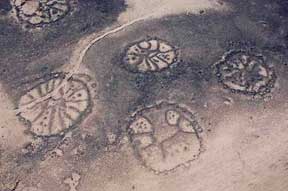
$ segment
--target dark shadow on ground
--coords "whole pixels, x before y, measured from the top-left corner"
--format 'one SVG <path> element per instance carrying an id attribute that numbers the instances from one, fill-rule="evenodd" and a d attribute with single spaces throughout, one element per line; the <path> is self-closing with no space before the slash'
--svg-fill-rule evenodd
<path id="1" fill-rule="evenodd" d="M 0 23 L 0 80 L 5 82 L 4 84 L 19 80 L 21 77 L 39 73 L 48 73 L 62 65 L 64 61 L 68 59 L 69 55 L 66 49 L 72 44 L 78 41 L 82 37 L 92 32 L 99 31 L 105 27 L 111 25 L 111 23 L 115 22 L 120 12 L 125 10 L 125 4 L 124 0 L 79 0 L 78 7 L 74 13 L 66 15 L 63 19 L 49 25 L 44 26 L 42 30 L 32 30 L 32 32 L 22 29 L 23 25 L 21 23 L 17 23 L 14 19 L 7 16 L 1 16 Z M 47 63 L 41 63 L 33 69 L 27 70 L 27 64 L 42 57 L 47 55 L 50 50 L 60 54 L 56 59 L 61 60 L 59 63 L 50 63 L 48 60 Z M 8 0 L 0 1 L 0 12 L 7 14 L 11 7 L 11 6 Z"/>

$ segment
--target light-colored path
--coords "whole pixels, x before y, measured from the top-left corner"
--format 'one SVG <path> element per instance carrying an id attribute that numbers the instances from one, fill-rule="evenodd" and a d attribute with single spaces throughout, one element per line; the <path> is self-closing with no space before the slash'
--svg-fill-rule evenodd
<path id="1" fill-rule="evenodd" d="M 67 80 L 75 74 L 79 72 L 81 65 L 83 59 L 90 47 L 96 43 L 109 36 L 125 29 L 130 26 L 148 19 L 157 18 L 173 14 L 188 13 L 199 13 L 199 10 L 206 9 L 226 10 L 227 7 L 221 4 L 216 0 L 177 0 L 179 1 L 171 0 L 158 0 L 154 1 L 150 0 L 144 3 L 144 1 L 140 0 L 127 0 L 127 11 L 121 14 L 118 20 L 118 26 L 114 26 L 110 27 L 106 32 L 94 33 L 80 40 L 77 44 L 72 54 L 69 64 L 65 65 L 61 72 L 67 73 Z M 68 83 L 64 83 L 49 94 L 40 98 L 37 102 L 41 102 L 54 96 L 54 94 L 57 94 L 58 90 Z M 16 111 L 17 114 L 32 106 L 28 104 L 24 107 L 18 108 Z"/>

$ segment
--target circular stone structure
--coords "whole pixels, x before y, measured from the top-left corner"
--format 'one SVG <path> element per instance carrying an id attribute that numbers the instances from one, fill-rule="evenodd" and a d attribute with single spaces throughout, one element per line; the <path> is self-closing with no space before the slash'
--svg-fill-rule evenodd
<path id="1" fill-rule="evenodd" d="M 276 75 L 271 65 L 269 65 L 263 55 L 241 50 L 232 51 L 225 55 L 221 61 L 216 64 L 217 75 L 219 82 L 223 84 L 224 88 L 231 90 L 232 92 L 245 94 L 246 95 L 251 95 L 255 96 L 258 95 L 262 96 L 266 94 L 271 92 L 275 84 L 276 79 Z"/>
<path id="2" fill-rule="evenodd" d="M 12 4 L 15 10 L 16 14 L 17 17 L 20 21 L 25 22 L 33 26 L 40 27 L 46 24 L 49 24 L 57 21 L 62 18 L 69 12 L 71 7 L 70 6 L 72 2 L 75 2 L 75 0 L 72 1 L 68 0 L 11 0 L 11 4 Z"/>
<path id="3" fill-rule="evenodd" d="M 161 103 L 150 107 L 147 107 L 137 112 L 133 115 L 128 128 L 128 134 L 136 156 L 144 166 L 156 173 L 168 172 L 182 165 L 188 164 L 198 158 L 201 152 L 202 142 L 200 135 L 203 130 L 199 125 L 193 114 L 184 106 L 172 103 L 162 102 Z"/>
<path id="4" fill-rule="evenodd" d="M 129 69 L 135 72 L 158 72 L 168 67 L 172 64 L 177 62 L 179 53 L 177 48 L 173 46 L 169 43 L 156 37 L 152 38 L 149 38 L 135 42 L 134 42 L 126 47 L 122 57 L 122 63 Z"/>
<path id="5" fill-rule="evenodd" d="M 19 101 L 18 107 L 20 111 L 19 116 L 29 124 L 29 131 L 36 136 L 50 136 L 61 135 L 73 127 L 85 117 L 91 106 L 91 96 L 87 85 L 82 80 L 75 78 L 66 79 L 63 75 L 57 74 L 50 79 L 40 84 L 33 88 L 21 97 Z"/>

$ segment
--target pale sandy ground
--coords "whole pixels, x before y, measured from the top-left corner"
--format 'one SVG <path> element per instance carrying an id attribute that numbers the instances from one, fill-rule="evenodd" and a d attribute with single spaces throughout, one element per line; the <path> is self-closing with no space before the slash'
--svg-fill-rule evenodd
<path id="1" fill-rule="evenodd" d="M 8 94 L 5 93 L 2 86 L 0 86 L 0 101 L 1 105 L 0 114 L 0 137 L 1 135 L 0 142 L 0 148 L 4 150 L 8 150 L 13 151 L 13 150 L 21 148 L 24 144 L 30 140 L 32 138 L 24 134 L 25 127 L 21 123 L 16 116 L 14 111 L 15 107 L 11 100 L 9 98 Z"/>
<path id="2" fill-rule="evenodd" d="M 153 17 L 158 17 L 158 18 L 163 16 L 176 14 L 187 13 L 185 14 L 193 13 L 197 13 L 201 10 L 210 9 L 224 9 L 219 0 L 176 0 L 178 1 L 172 0 L 144 0 L 146 1 L 140 0 L 127 0 L 127 11 L 123 13 L 119 16 L 119 22 L 127 22 L 127 21 L 136 19 L 143 16 L 153 14 Z"/>
<path id="3" fill-rule="evenodd" d="M 119 154 L 112 154 L 101 158 L 91 166 L 91 170 L 85 176 L 79 190 L 87 191 L 92 190 L 115 191 L 121 191 L 132 190 L 132 184 L 136 191 L 176 191 L 178 190 L 185 191 L 271 191 L 275 190 L 282 191 L 286 191 L 288 187 L 288 174 L 285 166 L 287 165 L 287 132 L 287 105 L 275 110 L 271 109 L 269 112 L 253 114 L 255 121 L 249 122 L 249 116 L 253 113 L 243 110 L 240 115 L 236 112 L 230 114 L 226 113 L 221 118 L 221 122 L 215 126 L 217 130 L 215 137 L 205 137 L 207 146 L 205 151 L 200 158 L 188 167 L 181 168 L 167 175 L 156 175 L 141 166 L 137 160 L 131 156 L 131 151 L 125 148 L 127 155 Z M 285 124 L 277 122 L 286 120 Z M 105 167 L 100 165 L 105 163 Z M 280 113 L 282 115 L 275 115 Z"/>
<path id="4" fill-rule="evenodd" d="M 208 9 L 225 12 L 225 11 L 229 11 L 230 7 L 226 4 L 219 0 L 176 0 L 178 1 L 170 0 L 151 0 L 147 1 L 137 0 L 126 0 L 127 10 L 121 14 L 118 19 L 118 23 L 114 26 L 109 27 L 104 29 L 102 33 L 95 33 L 81 39 L 75 48 L 70 60 L 70 64 L 68 66 L 64 66 L 62 70 L 69 72 L 71 74 L 76 73 L 82 62 L 82 60 L 86 53 L 92 45 L 105 38 L 112 34 L 122 31 L 126 28 L 137 23 L 150 19 L 156 18 L 160 18 L 166 16 L 178 14 L 199 14 L 200 11 Z"/>
<path id="5" fill-rule="evenodd" d="M 86 173 L 80 178 L 74 174 L 74 179 L 77 179 L 77 186 L 65 187 L 67 190 L 76 191 L 128 191 L 132 190 L 141 191 L 251 191 L 288 191 L 288 172 L 283 170 L 288 168 L 287 161 L 288 157 L 287 142 L 288 124 L 287 120 L 288 108 L 287 104 L 275 103 L 267 106 L 269 111 L 264 113 L 252 111 L 244 107 L 233 113 L 227 113 L 217 125 L 215 134 L 206 137 L 206 150 L 197 161 L 191 164 L 189 168 L 181 168 L 175 172 L 164 175 L 156 175 L 141 166 L 132 154 L 131 148 L 127 145 L 123 147 L 120 152 L 104 155 L 90 164 Z M 119 18 L 119 23 L 122 24 L 146 17 L 150 15 L 161 17 L 167 15 L 183 13 L 196 13 L 203 9 L 212 8 L 223 12 L 223 6 L 216 1 L 207 0 L 127 0 L 128 8 Z M 24 127 L 15 116 L 14 105 L 0 85 L 0 101 L 1 105 L 0 116 L 0 141 L 1 149 L 12 151 L 20 148 L 31 138 L 24 134 Z M 76 61 L 78 67 L 89 48 L 95 41 L 102 34 L 94 34 L 79 43 L 71 62 Z M 21 185 L 16 191 L 34 191 L 47 190 L 41 183 L 38 190 L 36 187 L 28 189 L 29 185 Z M 254 122 L 249 122 L 250 114 L 254 115 Z M 216 114 L 212 120 L 218 120 Z M 56 171 L 60 169 L 52 165 Z M 51 166 L 47 165 L 52 173 Z"/>

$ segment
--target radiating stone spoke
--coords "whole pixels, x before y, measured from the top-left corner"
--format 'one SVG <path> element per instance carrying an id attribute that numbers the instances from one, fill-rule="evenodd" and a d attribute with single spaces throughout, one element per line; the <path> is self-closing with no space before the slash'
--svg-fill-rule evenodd
<path id="1" fill-rule="evenodd" d="M 89 90 L 85 83 L 78 79 L 73 78 L 66 81 L 64 87 L 62 83 L 64 82 L 62 75 L 61 77 L 56 77 L 38 85 L 29 91 L 24 95 L 20 98 L 19 102 L 20 116 L 26 120 L 30 122 L 31 127 L 30 128 L 30 132 L 38 136 L 48 136 L 61 134 L 63 131 L 72 127 L 82 118 L 82 115 L 86 113 L 91 103 Z M 42 98 L 48 96 L 48 99 L 43 100 Z"/>
<path id="2" fill-rule="evenodd" d="M 151 39 L 146 39 L 133 43 L 126 48 L 123 56 L 122 61 L 127 67 L 135 71 L 142 72 L 158 72 L 163 69 L 167 68 L 172 64 L 178 62 L 178 50 L 167 42 L 158 38 L 149 38 Z"/>
<path id="3" fill-rule="evenodd" d="M 11 2 L 14 7 L 18 18 L 21 21 L 36 27 L 41 27 L 44 25 L 46 25 L 59 20 L 66 16 L 67 14 L 70 10 L 70 3 L 76 0 L 22 0 L 15 0 Z"/>
<path id="4" fill-rule="evenodd" d="M 276 78 L 273 68 L 266 63 L 264 56 L 260 56 L 250 52 L 240 51 L 234 51 L 229 54 L 222 60 L 216 65 L 217 69 L 217 75 L 221 83 L 223 83 L 224 87 L 229 89 L 235 92 L 241 93 L 249 95 L 264 95 L 272 91 L 272 89 L 274 86 Z"/>

